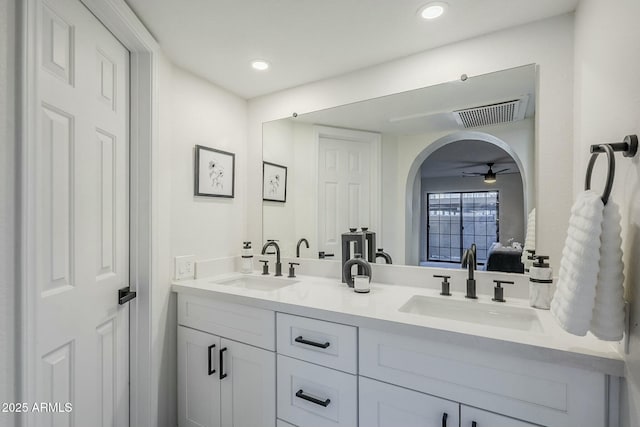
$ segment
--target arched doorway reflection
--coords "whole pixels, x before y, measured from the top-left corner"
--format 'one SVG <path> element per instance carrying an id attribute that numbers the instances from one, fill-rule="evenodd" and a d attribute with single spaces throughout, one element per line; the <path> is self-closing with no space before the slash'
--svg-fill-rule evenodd
<path id="1" fill-rule="evenodd" d="M 443 137 L 429 145 L 415 158 L 407 178 L 406 251 L 407 263 L 415 265 L 444 266 L 448 263 L 459 264 L 462 251 L 472 243 L 477 243 L 479 260 L 484 260 L 491 245 L 497 242 L 506 245 L 514 241 L 524 242 L 525 218 L 530 205 L 527 190 L 527 178 L 532 168 L 529 159 L 523 160 L 510 145 L 489 134 L 478 132 L 460 132 Z"/>

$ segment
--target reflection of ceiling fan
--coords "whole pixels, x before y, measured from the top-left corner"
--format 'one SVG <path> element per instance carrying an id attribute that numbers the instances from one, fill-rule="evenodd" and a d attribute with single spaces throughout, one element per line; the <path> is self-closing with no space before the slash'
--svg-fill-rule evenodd
<path id="1" fill-rule="evenodd" d="M 489 168 L 487 172 L 483 173 L 475 172 L 463 172 L 463 174 L 471 176 L 484 176 L 484 183 L 496 183 L 496 176 L 505 172 L 509 170 L 509 168 L 502 169 L 494 172 L 491 167 L 495 164 L 492 162 L 489 163 L 486 163 Z"/>

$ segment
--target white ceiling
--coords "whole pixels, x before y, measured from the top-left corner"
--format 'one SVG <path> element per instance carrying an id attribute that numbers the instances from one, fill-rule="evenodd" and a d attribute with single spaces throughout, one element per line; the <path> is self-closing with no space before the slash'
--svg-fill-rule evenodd
<path id="1" fill-rule="evenodd" d="M 476 36 L 573 11 L 580 0 L 447 0 L 448 10 L 444 17 L 431 21 L 420 20 L 415 12 L 430 0 L 226 0 L 125 0 L 158 40 L 163 50 L 173 62 L 245 98 L 250 98 L 334 76 Z M 267 59 L 273 66 L 267 72 L 255 72 L 248 63 L 255 58 Z"/>
<path id="2" fill-rule="evenodd" d="M 465 176 L 464 172 L 471 173 L 486 173 L 488 170 L 487 162 L 495 163 L 492 168 L 495 173 L 503 169 L 509 169 L 502 173 L 519 174 L 519 169 L 511 156 L 505 151 L 495 145 L 483 141 L 471 140 L 461 140 L 446 145 L 432 153 L 421 166 L 421 174 L 423 178 L 456 177 Z"/>

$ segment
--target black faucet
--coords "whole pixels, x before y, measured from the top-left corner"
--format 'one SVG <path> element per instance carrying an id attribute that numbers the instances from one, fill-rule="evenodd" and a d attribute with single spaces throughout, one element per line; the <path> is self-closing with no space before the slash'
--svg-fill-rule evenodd
<path id="1" fill-rule="evenodd" d="M 462 259 L 462 268 L 468 267 L 468 277 L 466 287 L 466 293 L 465 297 L 471 299 L 477 299 L 476 290 L 476 281 L 474 278 L 474 271 L 476 268 L 476 247 L 475 243 L 471 245 L 470 249 L 465 250 Z"/>
<path id="2" fill-rule="evenodd" d="M 282 268 L 280 250 L 279 245 L 274 241 L 268 241 L 263 247 L 261 252 L 263 255 L 266 254 L 266 251 L 268 247 L 273 246 L 275 247 L 276 253 L 276 262 L 275 267 L 276 269 L 275 276 L 282 276 Z"/>
<path id="3" fill-rule="evenodd" d="M 309 243 L 307 239 L 306 238 L 302 238 L 298 241 L 296 249 L 296 257 L 299 258 L 300 256 L 300 247 L 302 243 L 305 243 L 307 249 L 308 247 L 309 249 Z"/>
<path id="4" fill-rule="evenodd" d="M 380 257 L 384 258 L 386 264 L 392 264 L 392 259 L 390 255 L 388 253 L 384 252 L 383 248 L 378 248 L 376 253 L 375 256 L 376 260 Z"/>

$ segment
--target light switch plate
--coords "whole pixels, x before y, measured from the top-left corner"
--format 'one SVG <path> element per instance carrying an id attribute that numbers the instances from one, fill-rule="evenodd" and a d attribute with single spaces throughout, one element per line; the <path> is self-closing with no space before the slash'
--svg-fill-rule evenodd
<path id="1" fill-rule="evenodd" d="M 195 255 L 186 255 L 184 256 L 175 256 L 175 263 L 174 276 L 176 280 L 195 279 Z"/>

